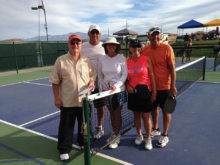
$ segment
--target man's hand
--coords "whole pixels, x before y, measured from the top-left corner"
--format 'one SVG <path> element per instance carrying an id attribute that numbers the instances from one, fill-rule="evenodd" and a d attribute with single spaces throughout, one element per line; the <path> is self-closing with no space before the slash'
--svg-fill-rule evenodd
<path id="1" fill-rule="evenodd" d="M 61 99 L 59 98 L 61 97 L 56 97 L 55 100 L 55 106 L 60 109 L 60 108 L 63 104 Z"/>
<path id="2" fill-rule="evenodd" d="M 92 90 L 92 93 L 95 89 L 95 81 L 94 80 L 90 80 L 89 83 L 89 88 L 92 88 L 91 92 Z"/>
<path id="3" fill-rule="evenodd" d="M 177 93 L 177 91 L 176 87 L 172 87 L 170 90 L 170 93 L 172 97 L 176 97 Z"/>

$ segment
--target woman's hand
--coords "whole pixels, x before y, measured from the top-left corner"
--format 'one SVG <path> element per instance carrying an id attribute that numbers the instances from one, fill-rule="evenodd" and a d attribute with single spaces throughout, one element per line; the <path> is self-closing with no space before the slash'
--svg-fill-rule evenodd
<path id="1" fill-rule="evenodd" d="M 116 87 L 115 86 L 111 86 L 110 88 L 109 86 L 109 90 L 111 90 L 110 93 L 113 93 L 116 89 Z"/>
<path id="2" fill-rule="evenodd" d="M 128 93 L 134 93 L 134 89 L 128 84 L 126 86 Z"/>
<path id="3" fill-rule="evenodd" d="M 151 98 L 151 99 L 152 104 L 155 100 L 156 102 L 156 93 L 152 93 Z"/>

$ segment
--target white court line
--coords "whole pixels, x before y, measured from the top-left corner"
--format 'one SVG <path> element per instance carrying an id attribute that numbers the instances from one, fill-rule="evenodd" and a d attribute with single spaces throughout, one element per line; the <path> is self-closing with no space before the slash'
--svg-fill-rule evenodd
<path id="1" fill-rule="evenodd" d="M 43 86 L 50 86 L 51 87 L 53 85 L 47 84 L 35 83 L 34 82 L 24 81 L 23 83 L 31 84 Z"/>
<path id="2" fill-rule="evenodd" d="M 60 113 L 60 111 L 58 111 L 50 114 L 36 119 L 25 123 L 18 126 L 23 127 L 24 126 L 35 122 L 48 117 L 54 115 L 58 113 Z"/>
<path id="3" fill-rule="evenodd" d="M 38 135 L 56 142 L 58 141 L 58 139 L 44 134 L 28 129 L 20 126 L 18 126 L 14 124 L 1 120 L 0 121 L 1 122 L 8 125 L 12 126 L 25 131 Z M 127 162 L 121 160 L 113 157 L 111 157 L 107 155 L 99 153 L 96 154 L 98 155 L 107 159 L 108 159 L 121 163 L 125 165 L 134 165 Z M 72 144 L 72 147 L 76 149 L 79 149 L 80 151 L 80 147 L 78 145 Z"/>
<path id="4" fill-rule="evenodd" d="M 209 83 L 216 84 L 220 84 L 220 82 L 215 82 L 203 81 L 197 81 L 200 83 Z"/>
<path id="5" fill-rule="evenodd" d="M 0 121 L 1 122 L 5 124 L 12 126 L 25 131 L 38 135 L 43 137 L 57 142 L 58 140 L 59 139 L 46 135 L 39 132 L 34 131 L 20 126 L 14 124 L 1 120 Z M 80 147 L 76 145 L 72 144 L 72 148 L 73 147 L 77 149 L 80 149 Z"/>
<path id="6" fill-rule="evenodd" d="M 3 86 L 0 85 L 1 88 L 2 87 L 9 86 L 19 84 L 26 82 L 27 81 L 20 81 L 22 82 L 13 83 L 5 85 L 1 85 Z M 34 81 L 44 79 L 48 79 L 48 77 L 43 77 L 45 78 L 42 78 L 30 80 L 28 81 Z"/>
<path id="7" fill-rule="evenodd" d="M 97 153 L 96 155 L 100 156 L 113 161 L 118 162 L 124 165 L 134 165 L 132 164 L 119 159 L 106 155 L 101 153 Z"/>

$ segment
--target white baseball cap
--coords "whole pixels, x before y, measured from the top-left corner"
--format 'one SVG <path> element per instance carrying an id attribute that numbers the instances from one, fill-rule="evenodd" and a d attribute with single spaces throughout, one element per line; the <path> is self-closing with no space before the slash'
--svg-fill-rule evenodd
<path id="1" fill-rule="evenodd" d="M 155 27 L 150 28 L 148 32 L 149 35 L 151 35 L 155 32 L 157 32 L 161 33 L 161 29 L 157 26 L 153 26 Z"/>
<path id="2" fill-rule="evenodd" d="M 95 29 L 96 30 L 100 32 L 101 32 L 101 30 L 100 26 L 96 24 L 91 24 L 93 25 L 90 25 L 88 32 L 90 32 Z"/>

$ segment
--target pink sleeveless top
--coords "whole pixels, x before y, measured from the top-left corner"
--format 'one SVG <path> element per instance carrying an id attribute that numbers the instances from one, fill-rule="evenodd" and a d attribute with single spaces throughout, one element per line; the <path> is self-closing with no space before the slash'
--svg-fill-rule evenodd
<path id="1" fill-rule="evenodd" d="M 128 75 L 129 85 L 133 88 L 135 88 L 136 85 L 141 84 L 148 85 L 149 91 L 152 91 L 151 86 L 150 74 L 148 70 L 148 66 L 147 59 L 149 57 L 141 55 L 137 61 L 136 62 L 131 58 L 128 59 L 127 62 Z"/>

